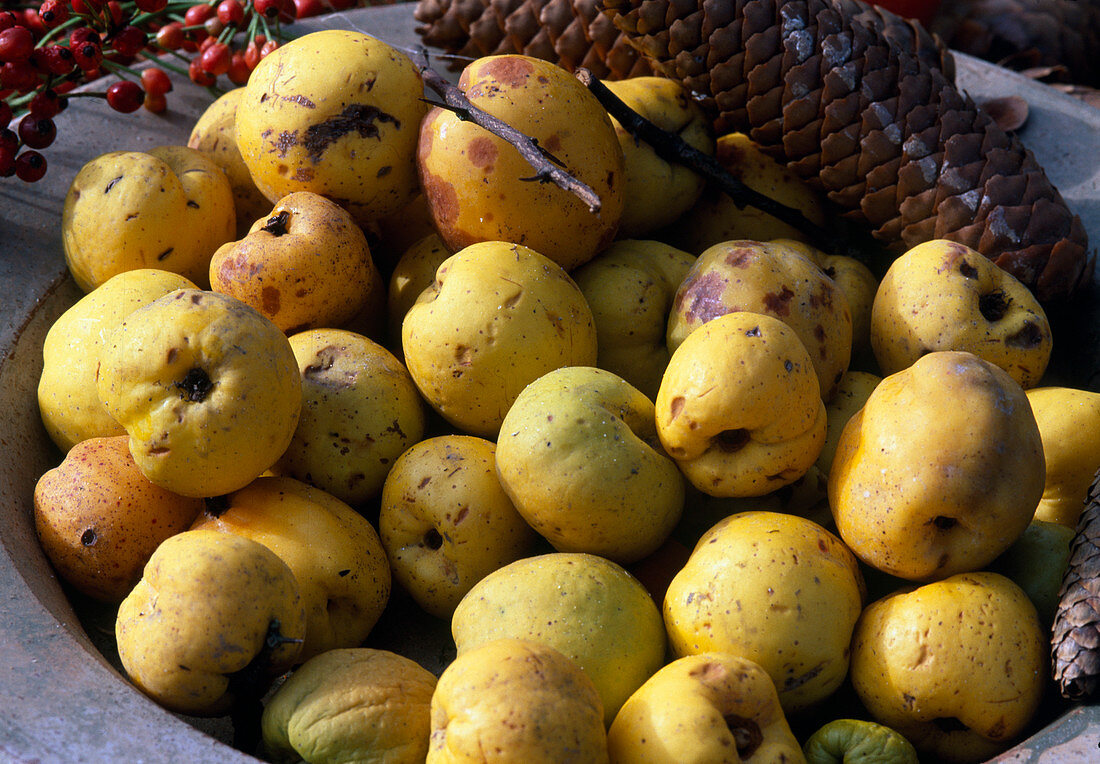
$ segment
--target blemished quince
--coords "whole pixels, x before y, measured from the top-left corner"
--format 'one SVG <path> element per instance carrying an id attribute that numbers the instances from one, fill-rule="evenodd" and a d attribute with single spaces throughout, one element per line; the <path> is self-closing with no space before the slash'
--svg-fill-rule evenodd
<path id="1" fill-rule="evenodd" d="M 581 764 L 601 764 L 608 761 L 607 737 L 600 697 L 591 679 L 571 658 L 542 642 L 504 637 L 484 643 L 459 655 L 442 673 L 431 701 L 431 733 L 427 764 L 468 764 L 513 761 L 534 764 L 559 764 L 566 761 Z"/>
<path id="2" fill-rule="evenodd" d="M 422 121 L 417 154 L 420 182 L 437 229 L 447 247 L 456 251 L 480 241 L 510 241 L 536 250 L 569 271 L 586 262 L 613 241 L 623 209 L 624 169 L 623 153 L 608 114 L 593 94 L 575 77 L 557 64 L 516 53 L 477 58 L 462 71 L 457 85 L 471 103 L 523 133 L 553 155 L 555 162 L 593 190 L 600 202 L 598 213 L 572 192 L 551 183 L 529 182 L 536 172 L 513 145 L 448 109 L 434 107 Z"/>
<path id="3" fill-rule="evenodd" d="M 437 683 L 436 676 L 411 659 L 385 650 L 363 647 L 328 650 L 306 661 L 279 687 L 263 709 L 261 724 L 265 752 L 276 760 L 303 761 L 313 764 L 357 761 L 393 764 L 422 764 L 427 754 L 430 731 L 430 703 Z"/>
<path id="4" fill-rule="evenodd" d="M 62 463 L 42 475 L 34 489 L 34 518 L 37 537 L 50 561 L 63 579 L 82 593 L 104 602 L 120 602 L 140 578 L 146 562 L 160 543 L 172 535 L 187 529 L 204 506 L 200 499 L 183 497 L 153 485 L 142 475 L 128 449 L 128 438 L 124 435 L 85 439 L 70 449 Z"/>
<path id="5" fill-rule="evenodd" d="M 318 194 L 304 191 L 291 193 L 280 199 L 266 215 L 255 222 L 243 238 L 221 245 L 210 261 L 209 280 L 212 290 L 232 296 L 251 306 L 288 334 L 319 328 L 339 327 L 353 319 L 370 304 L 373 294 L 380 296 L 384 286 L 372 259 L 366 236 L 348 212 L 341 206 Z"/>
<path id="6" fill-rule="evenodd" d="M 61 226 L 66 263 L 77 285 L 87 293 L 120 272 L 141 268 L 154 268 L 178 273 L 199 286 L 206 287 L 208 263 L 217 248 L 235 236 L 236 219 L 230 182 L 220 168 L 202 152 L 183 146 L 162 146 L 143 151 L 117 151 L 100 155 L 84 165 L 73 180 L 65 198 Z"/>
<path id="7" fill-rule="evenodd" d="M 295 575 L 279 557 L 262 544 L 244 537 L 212 531 L 188 530 L 166 539 L 152 554 L 141 579 L 118 607 L 115 632 L 120 660 L 127 674 L 137 687 L 170 711 L 199 716 L 225 714 L 239 697 L 260 697 L 271 681 L 291 668 L 298 656 L 307 625 Z M 239 683 L 231 678 L 249 667 L 248 681 Z"/>
<path id="8" fill-rule="evenodd" d="M 130 313 L 111 335 L 101 351 L 97 384 L 98 393 L 109 414 L 130 434 L 130 449 L 141 471 L 154 484 L 186 496 L 212 497 L 242 488 L 274 464 L 288 447 L 298 422 L 301 405 L 301 379 L 289 340 L 272 322 L 233 297 L 194 289 L 178 289 Z"/>
<path id="9" fill-rule="evenodd" d="M 630 239 L 617 241 L 590 261 L 571 274 L 592 310 L 598 343 L 597 367 L 616 373 L 651 399 L 655 397 L 670 356 L 665 338 L 673 297 L 695 260 L 695 256 L 660 242 Z"/>
<path id="10" fill-rule="evenodd" d="M 497 570 L 474 585 L 457 606 L 450 625 L 459 656 L 487 642 L 505 637 L 531 640 L 551 646 L 577 662 L 594 683 L 601 699 L 605 722 L 609 725 L 622 704 L 664 662 L 666 638 L 660 612 L 644 586 L 622 567 L 602 557 L 588 554 L 557 552 L 520 559 Z"/>
<path id="11" fill-rule="evenodd" d="M 419 124 L 427 108 L 422 99 L 423 85 L 416 67 L 405 54 L 373 36 L 350 30 L 321 30 L 304 35 L 279 47 L 260 62 L 251 74 L 237 109 L 235 128 L 238 147 L 256 185 L 272 203 L 294 191 L 310 191 L 337 201 L 363 226 L 408 204 L 417 192 L 415 149 Z"/>
<path id="12" fill-rule="evenodd" d="M 608 730 L 608 746 L 612 761 L 622 764 L 709 764 L 713 762 L 786 762 L 797 764 L 804 761 L 800 745 L 791 730 L 779 701 L 775 686 L 767 672 L 753 661 L 734 655 L 719 653 L 705 653 L 678 658 L 660 669 L 626 701 Z"/>
<path id="13" fill-rule="evenodd" d="M 810 356 L 792 329 L 776 317 L 749 312 L 728 312 L 701 325 L 680 344 L 672 355 L 656 397 L 657 432 L 662 445 L 697 489 L 712 496 L 763 496 L 795 481 L 809 470 L 819 455 L 826 437 L 826 411 Z"/>
<path id="14" fill-rule="evenodd" d="M 473 244 L 457 252 L 438 267 L 435 280 L 406 313 L 402 326 L 402 347 L 407 368 L 424 398 L 451 424 L 466 434 L 495 439 L 506 413 L 524 386 L 546 373 L 562 366 L 593 366 L 597 359 L 597 339 L 591 310 L 576 284 L 559 265 L 536 251 L 517 244 L 497 241 Z"/>
<path id="15" fill-rule="evenodd" d="M 500 483 L 524 519 L 559 551 L 596 553 L 622 564 L 634 563 L 657 549 L 679 521 L 684 505 L 684 480 L 676 464 L 656 445 L 655 408 L 646 396 L 613 373 L 593 367 L 571 366 L 548 372 L 523 389 L 505 416 L 497 442 L 496 467 Z"/>
<path id="16" fill-rule="evenodd" d="M 751 205 L 738 205 L 728 194 L 708 191 L 700 196 L 697 202 L 673 224 L 662 231 L 657 236 L 689 252 L 698 253 L 721 242 L 743 239 L 762 241 L 777 239 L 802 240 L 805 235 L 794 227 Z M 826 218 L 826 207 L 823 199 L 792 171 L 767 154 L 744 133 L 733 132 L 719 137 L 716 146 L 716 159 L 729 173 L 750 188 L 787 206 L 798 210 L 814 224 L 823 225 Z"/>
<path id="17" fill-rule="evenodd" d="M 177 289 L 196 288 L 195 284 L 179 274 L 156 269 L 136 269 L 113 276 L 91 292 L 83 296 L 52 324 L 43 343 L 43 366 L 37 390 L 40 415 L 47 432 L 58 447 L 65 453 L 80 441 L 94 437 L 106 437 L 125 434 L 125 430 L 107 411 L 97 393 L 96 376 L 100 353 L 106 339 L 131 312 Z"/>
<path id="18" fill-rule="evenodd" d="M 937 761 L 972 762 L 984 761 L 1007 749 L 1025 730 L 1039 708 L 1048 676 L 1049 633 L 1042 627 L 1032 603 L 1018 586 L 1003 576 L 989 572 L 963 573 L 887 596 L 866 606 L 853 635 L 851 677 L 857 695 L 875 720 L 902 733 L 925 756 Z"/>
<path id="19" fill-rule="evenodd" d="M 221 168 L 228 178 L 232 192 L 236 216 L 237 233 L 241 235 L 247 232 L 255 221 L 265 216 L 271 210 L 271 201 L 259 191 L 252 178 L 237 146 L 235 125 L 237 108 L 244 93 L 244 87 L 237 87 L 227 91 L 214 100 L 203 112 L 193 126 L 187 142 L 188 147 L 202 152 Z"/>
<path id="20" fill-rule="evenodd" d="M 612 117 L 612 123 L 623 152 L 625 165 L 624 202 L 618 233 L 620 239 L 630 239 L 644 237 L 675 221 L 699 199 L 705 187 L 704 178 L 684 165 L 661 158 L 648 143 L 636 137 Z M 704 154 L 715 154 L 715 141 L 711 124 L 702 109 L 680 82 L 667 77 L 639 76 L 605 82 L 606 87 L 632 110 L 660 128 L 676 135 L 691 147 Z"/>
<path id="21" fill-rule="evenodd" d="M 894 260 L 878 287 L 872 308 L 871 341 L 874 354 L 884 375 L 900 371 L 931 351 L 968 351 L 1002 368 L 1025 389 L 1036 385 L 1046 370 L 1052 350 L 1052 334 L 1045 311 L 1031 291 L 1015 277 L 978 252 L 962 244 L 945 240 L 933 240 L 916 246 Z"/>
<path id="22" fill-rule="evenodd" d="M 685 565 L 671 581 L 664 599 L 664 619 L 671 648 L 677 656 L 714 652 L 734 654 L 760 664 L 771 678 L 787 714 L 819 705 L 839 687 L 848 673 L 850 639 L 864 602 L 865 585 L 856 559 L 839 538 L 811 520 L 779 512 L 747 511 L 724 518 L 700 538 Z"/>
<path id="23" fill-rule="evenodd" d="M 1046 476 L 1042 497 L 1034 514 L 1037 519 L 1060 523 L 1074 529 L 1085 505 L 1089 487 L 1100 465 L 1100 393 L 1071 387 L 1048 386 L 1029 389 L 1027 395 L 1041 435 L 1046 468 Z"/>
<path id="24" fill-rule="evenodd" d="M 405 366 L 384 347 L 362 334 L 338 329 L 313 329 L 293 335 L 289 341 L 301 374 L 302 407 L 293 437 L 274 468 L 275 472 L 314 484 L 356 508 L 377 497 L 394 462 L 404 451 L 422 438 L 426 425 L 426 406 Z"/>
<path id="25" fill-rule="evenodd" d="M 828 402 L 851 360 L 852 321 L 847 299 L 837 283 L 827 276 L 813 259 L 789 244 L 735 239 L 715 245 L 701 253 L 677 290 L 667 326 L 667 343 L 673 352 L 690 334 L 709 321 L 730 312 L 752 312 L 776 317 L 790 327 L 807 351 L 820 386 L 820 396 Z"/>
<path id="26" fill-rule="evenodd" d="M 287 477 L 262 476 L 199 515 L 192 528 L 244 536 L 265 545 L 283 560 L 295 575 L 306 617 L 306 631 L 299 658 L 305 660 L 331 649 L 355 647 L 363 643 L 382 614 L 391 592 L 391 576 L 388 561 L 376 530 L 367 519 L 340 500 L 312 486 Z"/>
<path id="27" fill-rule="evenodd" d="M 474 584 L 495 570 L 526 555 L 538 536 L 519 514 L 496 476 L 496 446 L 492 441 L 465 435 L 442 435 L 415 443 L 396 460 L 383 485 L 378 523 L 380 535 L 395 579 L 425 611 L 439 618 L 449 619 L 458 603 Z"/>
<path id="28" fill-rule="evenodd" d="M 861 410 L 850 418 L 840 436 L 829 476 L 829 502 L 839 534 L 862 561 L 890 575 L 916 581 L 927 581 L 982 568 L 1009 547 L 1027 529 L 1043 491 L 1045 468 L 1040 432 L 1024 391 L 1003 369 L 966 351 L 937 351 L 924 356 L 908 368 L 882 379 Z"/>

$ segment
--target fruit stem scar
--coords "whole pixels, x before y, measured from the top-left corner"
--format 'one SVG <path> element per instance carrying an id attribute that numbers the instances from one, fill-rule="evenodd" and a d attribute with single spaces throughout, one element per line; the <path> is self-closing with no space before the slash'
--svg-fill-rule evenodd
<path id="1" fill-rule="evenodd" d="M 287 225 L 290 217 L 289 211 L 283 210 L 268 219 L 262 227 L 261 230 L 274 236 L 278 237 L 288 233 Z"/>
<path id="2" fill-rule="evenodd" d="M 187 372 L 183 379 L 175 383 L 175 387 L 180 390 L 181 399 L 193 402 L 201 402 L 207 398 L 214 385 L 207 373 L 201 367 L 194 367 Z"/>

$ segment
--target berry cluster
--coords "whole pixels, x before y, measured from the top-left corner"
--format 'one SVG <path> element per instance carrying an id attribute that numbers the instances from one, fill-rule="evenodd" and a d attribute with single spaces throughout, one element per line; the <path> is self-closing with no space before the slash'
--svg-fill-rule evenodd
<path id="1" fill-rule="evenodd" d="M 222 75 L 234 85 L 243 85 L 259 61 L 279 45 L 281 26 L 306 17 L 370 2 L 361 0 L 139 0 L 0 0 L 0 178 L 15 176 L 26 182 L 38 181 L 46 172 L 47 162 L 41 151 L 53 143 L 57 133 L 54 117 L 65 108 L 70 97 L 102 97 L 112 109 L 126 114 L 143 107 L 153 112 L 164 111 L 172 84 L 166 70 L 188 75 L 196 84 L 214 88 Z M 109 73 L 118 79 L 101 91 L 74 90 Z M 137 70 L 133 65 L 145 59 L 157 62 Z"/>

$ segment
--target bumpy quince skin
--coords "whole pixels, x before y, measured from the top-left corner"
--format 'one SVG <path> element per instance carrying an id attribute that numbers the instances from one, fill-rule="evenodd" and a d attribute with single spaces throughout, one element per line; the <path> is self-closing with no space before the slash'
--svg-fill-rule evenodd
<path id="1" fill-rule="evenodd" d="M 301 379 L 288 339 L 273 323 L 233 297 L 185 288 L 166 295 L 131 313 L 113 333 L 101 352 L 97 383 L 98 393 L 108 411 L 129 433 L 131 451 L 142 472 L 155 484 L 186 496 L 219 496 L 243 487 L 273 465 L 287 448 L 297 425 L 301 407 Z"/>

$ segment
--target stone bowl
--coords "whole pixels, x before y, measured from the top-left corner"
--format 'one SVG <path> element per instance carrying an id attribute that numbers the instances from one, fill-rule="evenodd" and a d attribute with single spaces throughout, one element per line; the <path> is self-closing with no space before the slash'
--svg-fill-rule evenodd
<path id="1" fill-rule="evenodd" d="M 59 229 L 60 211 L 68 183 L 85 162 L 104 151 L 186 142 L 192 123 L 213 99 L 208 92 L 176 77 L 167 112 L 158 116 L 142 110 L 126 116 L 109 111 L 100 101 L 77 100 L 58 118 L 59 142 L 48 150 L 49 172 L 39 184 L 0 181 L 0 410 L 7 412 L 0 436 L 0 756 L 6 760 L 46 762 L 119 761 L 215 763 L 256 762 L 230 746 L 231 732 L 226 721 L 186 718 L 165 711 L 132 687 L 121 673 L 111 646 L 112 616 L 82 600 L 59 581 L 39 547 L 33 527 L 33 488 L 39 476 L 62 459 L 39 422 L 36 398 L 43 339 L 52 322 L 82 294 L 65 271 Z M 959 81 L 978 101 L 1015 93 L 1030 105 L 1030 118 L 1020 134 L 1084 222 L 1093 242 L 1100 242 L 1100 122 L 1100 112 L 1050 88 L 976 60 L 959 55 Z M 1050 702 L 1043 727 L 999 759 L 1006 761 L 1079 762 L 1096 756 L 1100 734 L 1100 708 Z M 1100 389 L 1100 284 L 1094 283 L 1083 305 L 1055 331 L 1059 343 L 1047 383 Z M 380 623 L 371 639 L 440 671 L 453 650 L 445 624 L 417 621 L 410 611 L 398 611 Z M 323 28 L 354 28 L 408 49 L 418 45 L 410 4 L 342 12 L 296 24 L 290 29 L 295 35 Z"/>

